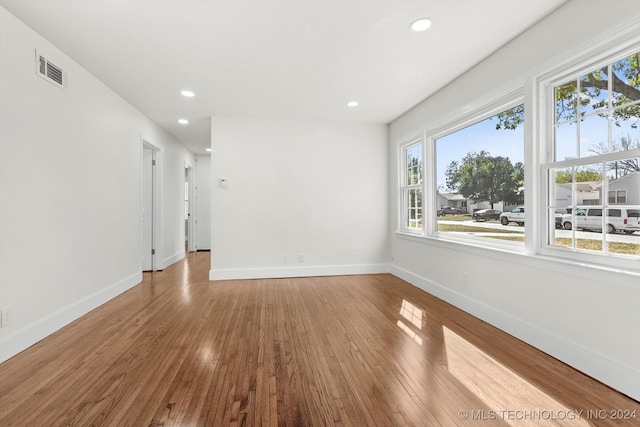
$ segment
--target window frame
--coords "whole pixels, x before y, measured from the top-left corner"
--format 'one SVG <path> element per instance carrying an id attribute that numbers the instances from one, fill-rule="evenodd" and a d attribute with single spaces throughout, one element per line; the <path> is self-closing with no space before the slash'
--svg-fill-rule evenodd
<path id="1" fill-rule="evenodd" d="M 543 171 L 547 160 L 546 153 L 553 127 L 548 126 L 547 107 L 543 83 L 560 74 L 565 80 L 573 72 L 576 76 L 589 68 L 585 62 L 596 62 L 609 63 L 608 58 L 624 56 L 623 51 L 632 52 L 640 47 L 640 22 L 618 28 L 600 41 L 592 42 L 561 57 L 550 58 L 548 62 L 528 73 L 516 76 L 511 82 L 513 87 L 523 88 L 525 116 L 524 144 L 525 184 L 525 204 L 527 211 L 527 226 L 525 230 L 525 250 L 514 248 L 502 248 L 485 240 L 481 242 L 468 239 L 459 241 L 434 235 L 431 215 L 436 216 L 428 204 L 435 203 L 434 189 L 435 173 L 429 161 L 434 158 L 433 143 L 427 144 L 426 136 L 459 119 L 462 124 L 469 115 L 484 105 L 490 104 L 492 98 L 487 97 L 485 92 L 470 99 L 461 99 L 456 110 L 435 120 L 426 115 L 423 123 L 400 138 L 395 139 L 395 148 L 408 137 L 423 138 L 424 147 L 425 199 L 423 234 L 406 233 L 397 226 L 396 238 L 428 246 L 437 250 L 452 250 L 507 262 L 516 262 L 536 268 L 552 269 L 588 279 L 611 280 L 614 276 L 620 282 L 636 286 L 640 275 L 640 261 L 611 262 L 613 258 L 600 255 L 590 256 L 586 253 L 568 256 L 567 252 L 545 246 L 548 230 L 547 194 L 548 178 Z M 397 210 L 396 220 L 400 225 L 400 210 Z M 394 162 L 397 168 L 400 163 L 399 159 Z"/>
<path id="2" fill-rule="evenodd" d="M 402 140 L 399 144 L 399 184 L 398 205 L 399 209 L 397 234 L 411 236 L 440 241 L 486 248 L 492 248 L 507 252 L 523 253 L 525 249 L 522 243 L 469 235 L 455 235 L 451 233 L 437 231 L 437 161 L 435 149 L 435 143 L 437 139 L 478 123 L 516 106 L 525 104 L 523 85 L 512 85 L 509 89 L 502 92 L 489 99 L 478 103 L 462 113 L 458 112 L 449 119 L 427 130 L 423 130 L 420 135 Z M 422 144 L 423 163 L 422 190 L 423 199 L 422 214 L 423 223 L 421 229 L 405 227 L 404 191 L 409 188 L 403 185 L 406 181 L 406 148 L 415 144 Z M 526 147 L 525 141 L 523 141 L 523 153 Z"/>
<path id="3" fill-rule="evenodd" d="M 590 252 L 557 246 L 550 243 L 555 234 L 554 218 L 548 213 L 552 206 L 550 201 L 554 196 L 550 171 L 565 168 L 576 168 L 589 165 L 600 164 L 606 174 L 606 163 L 629 158 L 640 157 L 640 149 L 605 153 L 605 154 L 555 160 L 555 89 L 571 81 L 577 81 L 584 74 L 601 67 L 610 65 L 628 56 L 640 51 L 640 37 L 625 38 L 621 36 L 607 41 L 597 48 L 597 52 L 585 52 L 573 58 L 567 63 L 560 64 L 534 78 L 533 102 L 537 104 L 534 109 L 539 117 L 535 124 L 537 133 L 540 137 L 540 141 L 536 171 L 538 182 L 542 183 L 536 193 L 538 220 L 535 227 L 538 254 L 577 263 L 640 272 L 640 256 L 610 253 L 605 248 L 600 252 Z M 597 208 L 608 209 L 617 205 L 609 203 L 609 190 L 606 179 L 603 179 L 603 187 L 599 203 L 592 207 Z M 607 234 L 603 229 L 603 242 L 607 242 Z M 576 119 L 580 121 L 580 112 Z"/>
<path id="4" fill-rule="evenodd" d="M 479 102 L 466 111 L 425 132 L 425 139 L 427 158 L 426 166 L 431 172 L 426 174 L 425 191 L 428 203 L 437 208 L 437 163 L 436 140 L 481 122 L 500 113 L 520 105 L 524 105 L 524 85 L 513 85 L 512 87 L 483 102 Z M 509 241 L 471 235 L 461 235 L 437 231 L 437 220 L 436 209 L 429 209 L 423 214 L 426 225 L 426 235 L 431 238 L 458 243 L 478 245 L 489 248 L 519 252 L 524 252 L 523 244 Z M 523 155 L 525 148 L 525 141 L 523 141 Z"/>
<path id="5" fill-rule="evenodd" d="M 400 156 L 399 187 L 399 202 L 398 229 L 400 232 L 412 235 L 421 235 L 424 233 L 425 217 L 425 196 L 424 192 L 425 170 L 425 157 L 424 142 L 421 136 L 411 138 L 400 144 L 399 151 Z M 422 194 L 422 206 L 420 207 L 422 211 L 422 227 L 409 227 L 408 214 L 409 207 L 405 205 L 405 197 L 406 192 L 416 189 L 421 190 Z M 409 149 L 416 146 L 420 147 L 421 151 L 421 158 L 422 166 L 420 178 L 416 184 L 408 184 L 408 176 L 407 153 Z"/>

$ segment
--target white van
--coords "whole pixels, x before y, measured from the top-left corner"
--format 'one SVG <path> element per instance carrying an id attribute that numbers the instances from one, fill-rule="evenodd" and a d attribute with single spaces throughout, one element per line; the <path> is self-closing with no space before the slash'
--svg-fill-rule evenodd
<path id="1" fill-rule="evenodd" d="M 640 208 L 636 207 L 621 206 L 607 208 L 607 214 L 605 220 L 605 226 L 608 233 L 614 233 L 619 231 L 630 234 L 636 231 L 640 231 Z M 583 207 L 576 210 L 575 219 L 575 228 L 585 230 L 602 231 L 602 216 L 603 208 L 598 208 Z M 566 214 L 562 216 L 563 229 L 572 230 L 572 214 Z"/>

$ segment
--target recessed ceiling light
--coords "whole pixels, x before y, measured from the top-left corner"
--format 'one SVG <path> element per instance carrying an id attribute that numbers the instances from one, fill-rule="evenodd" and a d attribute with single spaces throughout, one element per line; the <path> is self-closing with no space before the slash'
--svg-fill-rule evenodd
<path id="1" fill-rule="evenodd" d="M 350 101 L 345 104 L 349 107 L 357 107 L 359 104 L 359 102 L 357 101 Z"/>
<path id="2" fill-rule="evenodd" d="M 205 151 L 210 152 L 213 150 L 210 148 L 206 148 Z"/>
<path id="3" fill-rule="evenodd" d="M 432 22 L 429 18 L 421 18 L 412 22 L 410 26 L 410 29 L 415 32 L 421 32 L 426 30 L 431 26 Z"/>
<path id="4" fill-rule="evenodd" d="M 195 95 L 195 93 L 189 90 L 183 90 L 179 93 L 185 97 L 194 97 Z"/>
<path id="5" fill-rule="evenodd" d="M 185 125 L 189 123 L 190 122 L 186 119 L 180 119 L 179 118 L 178 123 Z"/>

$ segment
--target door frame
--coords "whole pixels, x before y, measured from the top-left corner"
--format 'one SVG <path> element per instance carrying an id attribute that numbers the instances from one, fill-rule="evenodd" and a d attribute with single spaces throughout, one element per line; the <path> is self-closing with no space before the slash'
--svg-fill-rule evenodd
<path id="1" fill-rule="evenodd" d="M 151 256 L 151 271 L 155 271 L 162 270 L 161 259 L 162 250 L 161 227 L 162 220 L 160 207 L 162 206 L 162 149 L 151 142 L 142 135 L 140 141 L 140 220 L 140 266 L 140 270 L 143 271 L 142 260 L 142 253 L 144 234 L 142 229 L 143 213 L 142 207 L 145 188 L 144 189 L 143 170 L 144 170 L 143 159 L 144 149 L 152 149 L 152 158 L 155 164 L 152 168 L 152 248 L 154 251 Z"/>
<path id="2" fill-rule="evenodd" d="M 187 222 L 187 234 L 188 244 L 187 251 L 192 252 L 196 251 L 195 232 L 194 228 L 195 220 L 194 210 L 195 208 L 194 199 L 195 195 L 194 188 L 194 181 L 195 177 L 194 172 L 194 167 L 185 162 L 184 165 L 186 172 L 186 176 L 188 184 L 188 212 L 189 214 Z"/>

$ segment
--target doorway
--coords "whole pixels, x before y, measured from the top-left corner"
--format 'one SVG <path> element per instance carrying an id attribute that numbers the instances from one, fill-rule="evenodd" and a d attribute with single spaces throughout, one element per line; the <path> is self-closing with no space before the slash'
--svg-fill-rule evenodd
<path id="1" fill-rule="evenodd" d="M 156 232 L 158 220 L 157 209 L 158 204 L 157 195 L 158 188 L 157 181 L 157 162 L 158 150 L 153 146 L 143 141 L 142 148 L 142 163 L 141 167 L 142 173 L 141 215 L 142 237 L 141 251 L 142 271 L 152 271 L 157 270 L 157 263 L 155 259 L 156 251 L 157 234 Z"/>
<path id="2" fill-rule="evenodd" d="M 193 168 L 185 164 L 185 184 L 184 188 L 185 210 L 185 250 L 188 252 L 192 252 L 196 250 L 196 246 L 194 236 L 194 215 L 192 215 L 194 194 L 193 193 Z"/>

